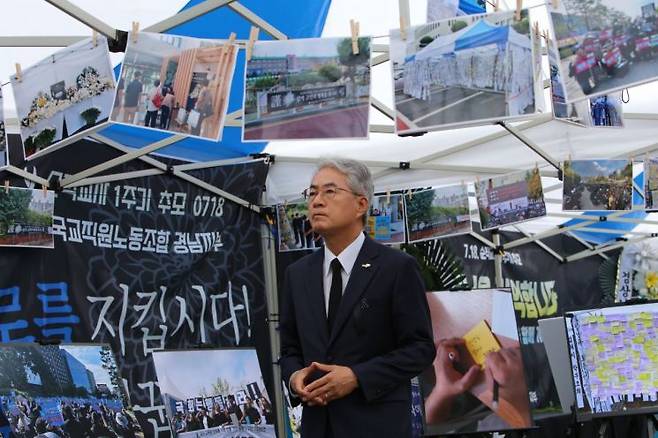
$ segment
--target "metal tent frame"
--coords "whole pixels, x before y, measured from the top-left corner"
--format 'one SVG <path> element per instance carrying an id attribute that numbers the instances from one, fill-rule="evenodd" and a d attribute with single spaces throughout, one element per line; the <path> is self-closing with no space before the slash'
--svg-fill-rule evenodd
<path id="1" fill-rule="evenodd" d="M 63 178 L 58 189 L 165 173 L 174 175 L 213 193 L 224 197 L 256 212 L 260 212 L 261 208 L 195 178 L 185 172 L 193 169 L 221 165 L 228 161 L 189 164 L 170 167 L 148 154 L 181 140 L 184 136 L 174 135 L 138 149 L 129 148 L 97 133 L 108 125 L 99 125 L 91 131 L 69 137 L 57 146 L 31 156 L 35 158 L 64 147 L 86 136 L 125 153 L 110 161 Z M 630 232 L 624 233 L 631 237 L 615 242 L 598 245 L 591 245 L 571 233 L 602 221 L 658 225 L 658 221 L 639 220 L 620 217 L 624 212 L 617 212 L 604 217 L 563 213 L 549 213 L 553 217 L 583 219 L 581 223 L 556 228 L 532 235 L 523 232 L 525 237 L 502 244 L 498 233 L 493 233 L 493 242 L 474 232 L 472 236 L 495 250 L 496 285 L 502 286 L 502 255 L 505 250 L 532 243 L 537 245 L 561 262 L 566 263 L 597 255 L 606 258 L 605 253 L 636 242 L 656 237 L 656 233 Z M 373 169 L 373 177 L 377 180 L 396 172 L 403 172 L 410 169 L 444 171 L 486 175 L 506 174 L 519 169 L 447 165 L 435 163 L 436 161 L 498 139 L 512 138 L 533 151 L 544 165 L 540 166 L 542 176 L 561 177 L 560 163 L 524 134 L 526 130 L 540 126 L 553 120 L 552 114 L 541 114 L 519 124 L 499 123 L 501 130 L 406 162 L 382 161 L 365 161 Z M 266 224 L 261 228 L 266 291 L 269 313 L 269 326 L 275 387 L 275 398 L 281 407 L 283 401 L 278 363 L 279 339 L 277 329 L 279 315 L 274 240 Z M 150 32 L 164 32 L 219 8 L 227 7 L 275 39 L 286 40 L 287 36 L 265 20 L 236 0 L 207 0 L 142 30 Z M 113 27 L 67 0 L 44 0 L 59 10 L 109 38 L 113 51 L 121 51 L 127 37 L 127 32 Z M 70 36 L 0 36 L 0 47 L 65 47 L 87 37 L 74 35 Z M 579 241 L 585 248 L 581 251 L 571 255 L 558 254 L 541 240 L 564 232 Z M 138 159 L 154 167 L 143 171 L 97 176 L 101 172 L 134 159 Z M 387 44 L 373 44 L 371 66 L 375 66 L 389 62 L 389 49 Z M 10 164 L 3 169 L 17 176 L 47 187 L 52 183 Z M 391 121 L 395 121 L 395 111 L 373 96 L 370 105 Z M 398 0 L 401 28 L 411 22 L 409 0 Z M 622 157 L 637 157 L 658 150 L 658 141 L 636 149 Z M 302 163 L 311 164 L 316 160 L 309 158 L 276 155 L 276 163 Z M 394 134 L 395 130 L 393 124 L 370 124 L 369 132 Z M 242 110 L 227 114 L 226 126 L 241 126 Z M 658 120 L 658 114 L 626 113 L 625 119 Z M 620 232 L 601 228 L 588 228 L 588 231 L 616 234 Z M 240 50 L 246 49 L 248 40 L 235 40 Z M 278 415 L 280 434 L 283 426 L 283 411 L 279 409 Z M 557 184 L 550 189 L 558 189 L 562 184 Z"/>

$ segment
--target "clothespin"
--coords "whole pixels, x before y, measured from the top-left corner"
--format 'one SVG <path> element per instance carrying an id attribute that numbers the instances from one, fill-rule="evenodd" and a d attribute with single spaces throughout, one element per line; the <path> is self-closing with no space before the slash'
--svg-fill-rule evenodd
<path id="1" fill-rule="evenodd" d="M 499 11 L 499 0 L 494 0 L 494 11 L 497 12 Z"/>
<path id="2" fill-rule="evenodd" d="M 559 7 L 559 0 L 552 0 L 552 5 L 553 9 L 558 9 Z"/>
<path id="3" fill-rule="evenodd" d="M 523 4 L 523 0 L 516 0 L 516 6 L 515 19 L 516 21 L 520 21 L 521 19 L 521 12 Z"/>
<path id="4" fill-rule="evenodd" d="M 98 43 L 98 32 L 95 30 L 93 30 L 92 35 L 92 45 L 94 48 L 97 47 Z"/>
<path id="5" fill-rule="evenodd" d="M 359 53 L 358 36 L 359 38 L 359 22 L 354 20 L 355 19 L 351 19 L 350 22 L 351 31 L 352 45 L 352 51 L 354 55 L 358 55 Z"/>
<path id="6" fill-rule="evenodd" d="M 412 198 L 413 194 L 411 188 L 409 188 L 407 194 L 407 195 L 410 201 Z"/>
<path id="7" fill-rule="evenodd" d="M 8 194 L 9 192 L 10 182 L 7 178 L 7 180 L 5 180 L 4 189 L 5 189 L 5 193 Z"/>
<path id="8" fill-rule="evenodd" d="M 400 17 L 400 32 L 401 38 L 404 42 L 405 41 L 407 37 L 407 25 L 405 17 L 401 14 Z"/>
<path id="9" fill-rule="evenodd" d="M 386 203 L 389 204 L 390 204 L 391 198 L 391 194 L 390 190 L 387 190 L 386 195 Z"/>
<path id="10" fill-rule="evenodd" d="M 132 37 L 132 41 L 135 45 L 136 44 L 138 40 L 139 26 L 139 22 L 133 21 L 132 24 L 132 33 L 131 31 Z"/>
<path id="11" fill-rule="evenodd" d="M 231 32 L 228 43 L 231 45 L 233 45 L 235 42 L 236 38 L 236 34 L 235 32 Z"/>
<path id="12" fill-rule="evenodd" d="M 255 43 L 258 38 L 260 29 L 257 27 L 252 26 L 250 32 L 250 34 L 246 49 L 246 59 L 247 61 L 251 60 L 253 49 Z"/>
<path id="13" fill-rule="evenodd" d="M 46 185 L 42 185 L 42 190 L 44 199 L 45 198 L 47 198 L 48 191 L 48 187 Z"/>
<path id="14" fill-rule="evenodd" d="M 19 63 L 15 63 L 16 73 L 16 79 L 18 82 L 22 82 L 22 71 L 21 64 Z"/>
<path id="15" fill-rule="evenodd" d="M 541 37 L 539 28 L 539 24 L 536 20 L 533 25 L 533 31 L 536 38 L 538 39 Z"/>

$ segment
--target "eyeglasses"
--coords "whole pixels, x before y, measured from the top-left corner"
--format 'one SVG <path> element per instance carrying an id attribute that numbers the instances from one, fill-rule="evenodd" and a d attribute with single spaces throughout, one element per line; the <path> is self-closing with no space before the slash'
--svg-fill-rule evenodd
<path id="1" fill-rule="evenodd" d="M 360 194 L 344 188 L 329 186 L 331 187 L 317 188 L 313 188 L 309 187 L 302 192 L 302 194 L 305 200 L 308 201 L 315 199 L 318 194 L 322 195 L 324 199 L 330 200 L 334 200 L 339 190 L 345 192 L 358 196 L 362 196 Z"/>

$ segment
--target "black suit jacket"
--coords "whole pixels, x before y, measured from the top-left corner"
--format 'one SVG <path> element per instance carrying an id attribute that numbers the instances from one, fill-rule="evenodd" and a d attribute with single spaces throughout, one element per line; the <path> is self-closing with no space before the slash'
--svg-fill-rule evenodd
<path id="1" fill-rule="evenodd" d="M 410 380 L 431 365 L 435 355 L 431 323 L 423 282 L 415 259 L 404 253 L 377 243 L 366 237 L 350 275 L 331 334 L 327 325 L 323 285 L 323 267 L 324 251 L 320 250 L 299 260 L 286 270 L 280 324 L 282 349 L 280 364 L 284 381 L 288 382 L 294 372 L 315 362 L 349 366 L 357 376 L 359 387 L 345 398 L 332 401 L 325 407 L 304 407 L 302 421 L 302 438 L 323 438 L 329 421 L 334 437 L 347 438 L 387 437 L 404 438 L 411 436 Z"/>

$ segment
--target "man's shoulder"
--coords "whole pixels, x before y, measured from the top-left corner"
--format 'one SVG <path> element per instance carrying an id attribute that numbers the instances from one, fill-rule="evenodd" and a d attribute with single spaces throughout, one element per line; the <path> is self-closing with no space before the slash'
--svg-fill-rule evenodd
<path id="1" fill-rule="evenodd" d="M 403 251 L 380 243 L 371 239 L 369 244 L 376 248 L 382 261 L 398 264 L 403 264 L 408 263 L 415 262 L 415 258 Z"/>
<path id="2" fill-rule="evenodd" d="M 288 268 L 290 273 L 296 272 L 300 272 L 305 273 L 310 266 L 315 262 L 321 261 L 323 257 L 323 253 L 324 249 L 321 247 L 302 257 L 289 265 Z"/>

